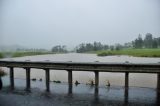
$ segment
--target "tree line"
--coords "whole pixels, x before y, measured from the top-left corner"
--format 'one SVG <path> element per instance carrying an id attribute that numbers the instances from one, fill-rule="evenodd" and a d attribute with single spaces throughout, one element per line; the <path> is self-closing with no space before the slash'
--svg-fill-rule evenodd
<path id="1" fill-rule="evenodd" d="M 53 47 L 52 47 L 51 51 L 55 53 L 67 53 L 68 51 L 67 52 L 67 47 L 64 45 L 57 45 Z"/>
<path id="2" fill-rule="evenodd" d="M 137 38 L 133 41 L 132 42 L 134 48 L 159 48 L 160 46 L 160 37 L 154 38 L 152 34 L 151 33 L 147 33 L 145 36 L 145 38 L 143 39 L 141 34 L 139 34 L 138 38 Z"/>
<path id="3" fill-rule="evenodd" d="M 120 50 L 126 48 L 139 48 L 137 49 L 146 48 L 160 48 L 160 37 L 155 38 L 151 33 L 147 33 L 144 38 L 145 39 L 143 39 L 141 34 L 139 34 L 137 38 L 134 40 L 130 42 L 124 44 L 120 44 L 118 43 L 114 45 L 101 44 L 103 43 L 99 42 L 96 42 L 96 41 L 92 43 L 82 43 L 75 47 L 74 51 L 78 53 L 89 52 L 94 51 L 109 50 L 113 51 L 114 50 Z M 62 45 L 57 45 L 53 47 L 52 47 L 51 51 L 53 52 L 64 53 L 68 52 L 67 47 L 68 46 Z"/>
<path id="4" fill-rule="evenodd" d="M 104 45 L 99 42 L 96 42 L 92 43 L 85 43 L 87 44 L 83 43 L 79 44 L 76 48 L 76 52 L 80 53 L 85 52 L 92 51 L 105 50 L 109 48 L 109 46 L 108 45 Z"/>
<path id="5" fill-rule="evenodd" d="M 89 43 L 85 43 L 79 44 L 76 48 L 76 52 L 80 53 L 85 52 L 93 51 L 106 50 L 120 50 L 126 48 L 140 48 L 138 49 L 145 48 L 160 48 L 160 37 L 155 38 L 151 33 L 147 33 L 144 38 L 145 39 L 143 39 L 141 34 L 140 34 L 137 36 L 139 37 L 134 40 L 130 42 L 123 44 L 123 45 L 118 43 L 114 45 L 101 44 L 100 42 Z"/>

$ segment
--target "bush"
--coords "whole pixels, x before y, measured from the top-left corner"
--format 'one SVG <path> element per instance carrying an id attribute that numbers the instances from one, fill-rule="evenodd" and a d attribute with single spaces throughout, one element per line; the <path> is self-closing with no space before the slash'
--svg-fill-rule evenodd
<path id="1" fill-rule="evenodd" d="M 3 76 L 7 75 L 6 74 L 2 68 L 0 68 L 0 77 Z"/>
<path id="2" fill-rule="evenodd" d="M 3 58 L 3 54 L 1 52 L 0 54 L 0 58 Z"/>
<path id="3" fill-rule="evenodd" d="M 103 51 L 99 53 L 98 52 L 98 56 L 110 56 L 114 54 L 112 51 Z"/>

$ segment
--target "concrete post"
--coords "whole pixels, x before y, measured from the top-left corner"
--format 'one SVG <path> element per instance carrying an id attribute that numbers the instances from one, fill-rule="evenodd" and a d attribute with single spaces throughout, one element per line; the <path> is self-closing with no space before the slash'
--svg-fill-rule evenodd
<path id="1" fill-rule="evenodd" d="M 72 85 L 72 70 L 68 70 L 68 84 L 71 85 Z"/>
<path id="2" fill-rule="evenodd" d="M 50 77 L 50 73 L 49 69 L 45 69 L 46 77 L 46 91 L 49 92 L 50 90 L 50 83 L 49 85 Z"/>
<path id="3" fill-rule="evenodd" d="M 129 86 L 129 73 L 127 72 L 125 72 L 125 88 L 128 88 Z"/>
<path id="4" fill-rule="evenodd" d="M 159 90 L 160 92 L 160 73 L 158 73 L 157 76 L 157 90 Z"/>
<path id="5" fill-rule="evenodd" d="M 26 90 L 29 91 L 30 91 L 30 68 L 26 68 Z"/>
<path id="6" fill-rule="evenodd" d="M 14 71 L 13 67 L 10 67 L 10 85 L 12 91 L 14 88 Z"/>
<path id="7" fill-rule="evenodd" d="M 68 72 L 68 93 L 71 94 L 72 94 L 72 70 L 67 70 Z"/>
<path id="8" fill-rule="evenodd" d="M 69 84 L 68 87 L 68 94 L 72 94 L 72 84 Z"/>
<path id="9" fill-rule="evenodd" d="M 128 93 L 129 81 L 129 73 L 127 72 L 125 72 L 125 87 L 124 91 L 125 89 L 124 94 L 124 105 L 128 105 Z"/>
<path id="10" fill-rule="evenodd" d="M 98 86 L 99 84 L 99 72 L 97 71 L 95 71 L 95 85 Z"/>

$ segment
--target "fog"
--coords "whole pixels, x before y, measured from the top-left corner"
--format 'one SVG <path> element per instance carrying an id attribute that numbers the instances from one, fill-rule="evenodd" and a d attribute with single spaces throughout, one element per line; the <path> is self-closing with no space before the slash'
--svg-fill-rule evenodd
<path id="1" fill-rule="evenodd" d="M 66 45 L 71 48 L 83 42 L 91 42 L 98 41 L 107 44 L 123 43 L 128 42 L 133 40 L 137 37 L 140 32 L 144 37 L 147 32 L 152 33 L 155 38 L 160 36 L 160 0 L 0 0 L 0 45 L 19 45 L 27 47 L 44 48 L 50 48 L 55 45 L 60 44 Z"/>

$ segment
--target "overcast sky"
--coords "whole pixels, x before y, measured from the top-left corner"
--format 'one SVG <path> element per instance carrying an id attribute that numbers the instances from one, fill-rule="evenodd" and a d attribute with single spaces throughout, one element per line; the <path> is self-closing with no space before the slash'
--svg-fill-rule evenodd
<path id="1" fill-rule="evenodd" d="M 0 0 L 0 45 L 12 45 L 16 44 L 28 47 L 49 48 L 55 45 L 59 44 L 63 44 L 68 46 L 73 47 L 78 44 L 84 42 L 90 42 L 99 41 L 106 44 L 124 43 L 133 40 L 137 37 L 139 33 L 143 35 L 149 32 L 153 34 L 154 37 L 160 37 L 160 0 Z"/>

